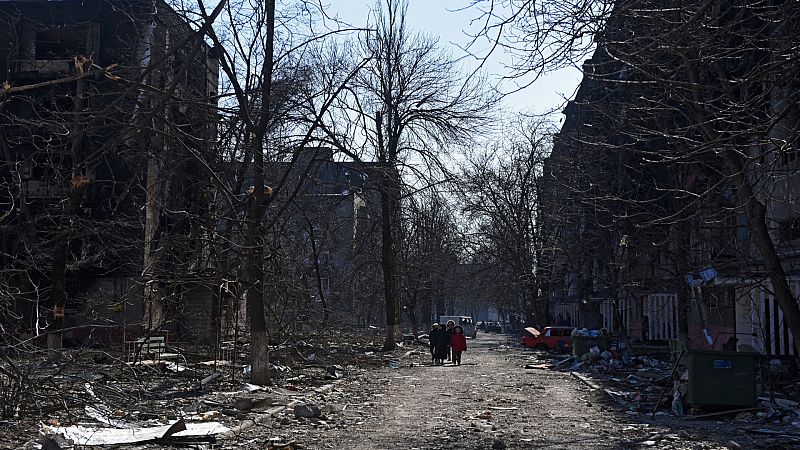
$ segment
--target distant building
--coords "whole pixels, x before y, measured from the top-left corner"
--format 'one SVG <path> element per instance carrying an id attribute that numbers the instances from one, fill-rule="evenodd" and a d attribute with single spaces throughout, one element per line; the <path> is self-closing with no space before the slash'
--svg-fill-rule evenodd
<path id="1" fill-rule="evenodd" d="M 275 202 L 280 205 L 294 195 L 289 209 L 280 219 L 278 226 L 283 227 L 285 248 L 300 251 L 296 256 L 302 259 L 302 268 L 297 275 L 305 293 L 315 303 L 307 310 L 302 312 L 303 316 L 325 314 L 323 304 L 327 307 L 328 313 L 334 322 L 363 325 L 380 323 L 383 308 L 382 281 L 380 266 L 380 199 L 377 188 L 381 178 L 377 164 L 335 161 L 333 150 L 326 148 L 303 149 L 295 164 L 282 163 L 272 164 L 268 170 L 272 185 L 277 185 L 284 176 L 288 180 Z"/>

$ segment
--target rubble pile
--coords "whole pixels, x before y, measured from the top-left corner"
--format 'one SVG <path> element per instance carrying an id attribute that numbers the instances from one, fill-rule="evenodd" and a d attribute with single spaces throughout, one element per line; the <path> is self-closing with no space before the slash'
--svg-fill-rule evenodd
<path id="1" fill-rule="evenodd" d="M 591 388 L 594 397 L 587 401 L 587 407 L 597 402 L 612 406 L 616 411 L 635 418 L 646 419 L 657 417 L 678 417 L 688 421 L 704 420 L 731 420 L 751 425 L 740 430 L 747 433 L 769 436 L 770 441 L 784 445 L 800 446 L 800 403 L 789 399 L 800 385 L 794 381 L 780 385 L 760 385 L 760 390 L 766 389 L 753 407 L 721 407 L 704 409 L 703 405 L 691 405 L 690 411 L 684 409 L 689 373 L 686 367 L 678 361 L 680 355 L 664 351 L 641 355 L 633 355 L 621 344 L 603 351 L 596 345 L 579 356 L 567 356 L 551 352 L 537 351 L 528 355 L 525 370 L 546 370 L 568 372 Z M 630 443 L 639 446 L 652 446 L 678 437 L 669 435 L 657 436 Z M 773 360 L 770 365 L 779 366 L 782 362 Z M 736 443 L 732 440 L 729 448 L 736 448 Z"/>
<path id="2" fill-rule="evenodd" d="M 250 385 L 249 346 L 245 340 L 237 342 L 238 352 L 231 360 L 207 360 L 201 353 L 171 345 L 169 359 L 143 359 L 126 362 L 126 355 L 90 350 L 65 350 L 58 353 L 35 353 L 8 362 L 16 368 L 27 368 L 26 384 L 36 387 L 28 392 L 26 400 L 3 424 L 0 442 L 20 444 L 15 448 L 36 449 L 63 449 L 90 446 L 124 445 L 128 448 L 157 448 L 152 445 L 216 443 L 214 448 L 236 448 L 248 439 L 259 440 L 249 432 L 268 426 L 274 430 L 273 448 L 299 448 L 304 429 L 344 427 L 362 421 L 366 410 L 374 405 L 374 399 L 346 393 L 339 385 L 359 383 L 369 370 L 403 364 L 420 351 L 406 347 L 390 353 L 379 352 L 380 337 L 375 330 L 337 330 L 335 337 L 325 334 L 306 333 L 303 340 L 288 341 L 276 345 L 270 350 L 272 386 Z"/>
<path id="3" fill-rule="evenodd" d="M 652 411 L 655 407 L 663 387 L 670 383 L 671 367 L 667 361 L 668 355 L 661 355 L 623 356 L 619 353 L 606 350 L 601 352 L 598 347 L 592 347 L 589 352 L 578 357 L 570 356 L 560 358 L 547 353 L 537 353 L 529 357 L 532 361 L 525 365 L 526 369 L 546 369 L 584 374 L 582 378 L 586 380 L 596 379 L 602 382 L 604 391 L 616 404 L 618 408 L 632 414 L 637 414 Z"/>

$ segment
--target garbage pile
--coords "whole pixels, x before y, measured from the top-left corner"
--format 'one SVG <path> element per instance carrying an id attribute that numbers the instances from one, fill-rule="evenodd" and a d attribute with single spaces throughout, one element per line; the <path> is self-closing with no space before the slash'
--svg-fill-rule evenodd
<path id="1" fill-rule="evenodd" d="M 624 343 L 605 338 L 600 345 L 591 345 L 587 351 L 575 356 L 570 356 L 554 360 L 549 354 L 538 354 L 532 357 L 537 359 L 537 363 L 525 365 L 530 369 L 548 369 L 582 374 L 581 378 L 585 380 L 597 380 L 602 381 L 605 393 L 615 404 L 618 409 L 633 415 L 650 412 L 655 408 L 664 386 L 670 383 L 671 368 L 668 353 L 656 353 L 648 355 L 633 355 L 626 347 Z M 602 338 L 600 330 L 576 330 L 576 336 L 583 336 L 591 338 Z"/>
<path id="2" fill-rule="evenodd" d="M 768 435 L 778 442 L 800 444 L 800 404 L 792 399 L 800 386 L 795 376 L 779 377 L 775 374 L 788 373 L 786 361 L 772 360 L 765 370 L 771 380 L 759 379 L 758 392 L 764 391 L 751 406 L 708 406 L 687 403 L 690 372 L 678 355 L 665 350 L 637 356 L 627 349 L 623 341 L 608 337 L 596 330 L 576 330 L 577 341 L 573 341 L 573 349 L 579 350 L 588 342 L 592 344 L 583 351 L 576 351 L 576 355 L 564 357 L 540 352 L 528 356 L 530 362 L 525 365 L 526 369 L 542 369 L 569 372 L 589 386 L 595 394 L 599 393 L 605 396 L 606 404 L 613 404 L 616 410 L 632 416 L 666 416 L 683 417 L 687 420 L 704 419 L 716 420 L 724 418 L 753 425 L 759 428 L 746 428 L 743 432 Z M 725 369 L 730 367 L 729 355 L 709 352 L 714 366 L 725 373 Z"/>

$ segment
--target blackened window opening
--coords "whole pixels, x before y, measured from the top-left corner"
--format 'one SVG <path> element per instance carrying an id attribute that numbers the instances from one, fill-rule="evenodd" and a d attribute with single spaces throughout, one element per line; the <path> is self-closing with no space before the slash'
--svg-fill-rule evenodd
<path id="1" fill-rule="evenodd" d="M 86 28 L 62 27 L 37 31 L 36 36 L 35 59 L 40 60 L 48 60 L 69 59 L 77 55 L 86 53 Z"/>

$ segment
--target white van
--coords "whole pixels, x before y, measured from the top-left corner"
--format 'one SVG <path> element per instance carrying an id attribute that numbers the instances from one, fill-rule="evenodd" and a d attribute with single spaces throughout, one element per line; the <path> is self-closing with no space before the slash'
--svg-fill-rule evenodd
<path id="1" fill-rule="evenodd" d="M 476 323 L 472 317 L 468 316 L 439 316 L 439 324 L 445 324 L 452 319 L 456 326 L 461 326 L 464 332 L 465 336 L 473 338 L 477 337 Z"/>

